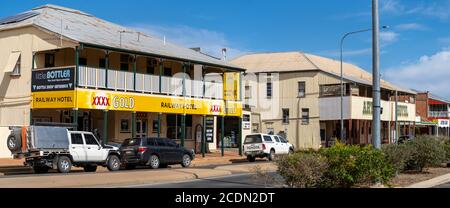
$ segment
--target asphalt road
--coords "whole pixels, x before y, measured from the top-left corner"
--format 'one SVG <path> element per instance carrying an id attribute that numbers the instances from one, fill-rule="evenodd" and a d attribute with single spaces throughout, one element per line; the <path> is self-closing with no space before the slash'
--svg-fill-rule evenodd
<path id="1" fill-rule="evenodd" d="M 246 174 L 234 174 L 226 176 L 198 179 L 191 181 L 169 183 L 151 184 L 138 185 L 130 186 L 126 186 L 126 188 L 273 188 L 282 187 L 281 182 L 281 177 L 274 172 L 270 172 L 267 176 L 258 176 L 254 174 L 244 173 Z"/>
<path id="2" fill-rule="evenodd" d="M 0 167 L 0 172 L 4 175 L 1 177 L 6 178 L 31 177 L 40 176 L 58 176 L 63 175 L 55 170 L 49 170 L 49 172 L 44 174 L 35 174 L 31 167 L 19 166 L 12 166 L 10 167 Z M 68 174 L 64 174 L 69 176 L 72 175 L 94 174 L 99 173 L 112 173 L 103 168 L 99 167 L 98 171 L 93 173 L 85 172 L 81 169 L 76 169 L 72 166 L 73 170 Z M 119 172 L 128 172 L 133 173 L 131 172 L 146 171 L 156 171 L 149 167 L 142 166 L 132 170 L 126 170 L 122 168 Z M 232 166 L 237 164 L 216 165 L 212 164 L 213 165 L 208 165 L 196 167 L 194 168 L 201 169 L 211 169 L 222 166 Z M 167 167 L 167 169 L 185 169 L 178 165 L 172 165 Z M 253 164 L 266 164 L 270 162 L 264 161 L 257 161 Z M 158 170 L 164 169 L 163 167 Z"/>

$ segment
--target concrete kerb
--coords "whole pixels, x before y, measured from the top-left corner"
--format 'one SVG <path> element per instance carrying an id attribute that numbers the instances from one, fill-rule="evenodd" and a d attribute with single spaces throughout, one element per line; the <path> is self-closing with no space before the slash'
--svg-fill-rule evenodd
<path id="1" fill-rule="evenodd" d="M 450 181 L 450 174 L 447 174 L 433 178 L 429 180 L 423 181 L 403 188 L 430 188 L 444 184 L 449 183 Z"/>

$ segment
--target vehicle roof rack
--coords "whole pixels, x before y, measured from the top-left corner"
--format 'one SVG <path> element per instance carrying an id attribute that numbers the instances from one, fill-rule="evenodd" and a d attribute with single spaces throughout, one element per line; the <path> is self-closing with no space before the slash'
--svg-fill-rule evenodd
<path id="1" fill-rule="evenodd" d="M 77 127 L 77 125 L 72 123 L 65 123 L 49 122 L 36 122 L 32 125 L 37 126 L 47 126 L 64 127 L 69 128 L 73 129 L 73 128 Z"/>

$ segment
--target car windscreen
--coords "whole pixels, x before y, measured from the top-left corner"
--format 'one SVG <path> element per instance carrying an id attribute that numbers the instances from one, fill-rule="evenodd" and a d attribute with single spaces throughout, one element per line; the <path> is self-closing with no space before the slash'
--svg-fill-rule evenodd
<path id="1" fill-rule="evenodd" d="M 260 143 L 262 143 L 262 140 L 260 135 L 247 135 L 245 139 L 244 144 Z"/>
<path id="2" fill-rule="evenodd" d="M 133 146 L 140 145 L 141 143 L 141 139 L 139 138 L 134 138 L 132 139 L 125 139 L 122 144 L 121 146 Z"/>

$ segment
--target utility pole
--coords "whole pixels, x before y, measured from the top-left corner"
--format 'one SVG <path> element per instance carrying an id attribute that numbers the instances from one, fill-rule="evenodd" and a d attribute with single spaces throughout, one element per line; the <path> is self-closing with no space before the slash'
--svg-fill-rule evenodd
<path id="1" fill-rule="evenodd" d="M 380 79 L 379 64 L 380 60 L 379 55 L 380 50 L 379 49 L 379 19 L 378 4 L 378 0 L 372 0 L 372 14 L 373 48 L 373 101 L 373 122 L 372 126 L 373 140 L 373 144 L 376 149 L 381 149 L 381 139 L 380 137 L 381 131 L 380 124 L 381 126 L 380 116 L 381 112 L 380 91 Z"/>

